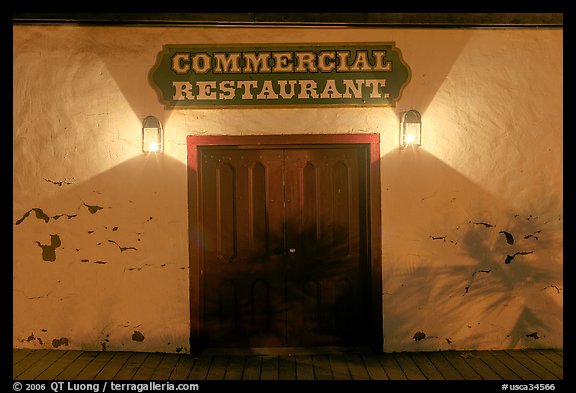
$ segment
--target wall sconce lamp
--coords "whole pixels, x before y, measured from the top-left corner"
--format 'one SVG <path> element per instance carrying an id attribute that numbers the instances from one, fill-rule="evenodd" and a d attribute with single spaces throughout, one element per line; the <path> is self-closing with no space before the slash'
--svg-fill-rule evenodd
<path id="1" fill-rule="evenodd" d="M 148 116 L 143 120 L 142 127 L 142 152 L 157 152 L 163 150 L 163 130 L 159 120 L 153 116 Z"/>
<path id="2" fill-rule="evenodd" d="M 421 116 L 419 112 L 415 110 L 409 110 L 401 115 L 400 126 L 400 143 L 403 148 L 409 145 L 421 146 L 421 135 L 422 127 Z"/>

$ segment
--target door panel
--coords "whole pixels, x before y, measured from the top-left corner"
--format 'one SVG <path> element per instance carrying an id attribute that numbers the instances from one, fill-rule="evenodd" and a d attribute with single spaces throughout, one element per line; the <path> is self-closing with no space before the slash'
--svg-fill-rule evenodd
<path id="1" fill-rule="evenodd" d="M 289 253 L 286 259 L 286 279 L 288 314 L 287 340 L 292 346 L 360 344 L 365 337 L 369 294 L 365 269 L 366 257 L 365 229 L 360 218 L 365 214 L 365 177 L 364 157 L 361 150 L 353 148 L 286 150 L 285 158 L 286 230 L 286 242 Z"/>
<path id="2" fill-rule="evenodd" d="M 283 344 L 285 333 L 285 313 L 279 308 L 283 300 L 284 291 L 279 271 L 282 261 L 281 255 L 273 254 L 274 248 L 283 247 L 282 151 L 273 151 L 223 149 L 206 151 L 201 153 L 202 167 L 201 181 L 202 203 L 202 222 L 204 246 L 204 332 L 208 345 L 221 346 L 275 346 Z"/>
<path id="3" fill-rule="evenodd" d="M 365 190 L 366 179 L 365 154 L 362 149 L 352 148 L 286 149 L 233 149 L 204 149 L 201 154 L 201 218 L 202 222 L 204 303 L 203 330 L 207 346 L 281 346 L 336 345 L 365 343 L 368 319 L 369 282 L 366 267 Z"/>

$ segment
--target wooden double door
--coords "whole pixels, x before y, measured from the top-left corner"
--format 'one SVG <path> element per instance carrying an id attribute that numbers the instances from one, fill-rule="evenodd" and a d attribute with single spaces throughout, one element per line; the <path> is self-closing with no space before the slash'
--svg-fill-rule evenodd
<path id="1" fill-rule="evenodd" d="M 199 188 L 202 255 L 202 334 L 205 345 L 211 347 L 246 347 L 363 345 L 369 342 L 370 271 L 367 223 L 367 155 L 365 149 L 350 145 L 288 147 L 221 147 L 207 147 L 199 150 Z"/>

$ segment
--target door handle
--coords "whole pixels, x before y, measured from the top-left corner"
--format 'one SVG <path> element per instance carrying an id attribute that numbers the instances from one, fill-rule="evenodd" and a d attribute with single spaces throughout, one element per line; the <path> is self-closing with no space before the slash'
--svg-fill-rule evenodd
<path id="1" fill-rule="evenodd" d="M 277 247 L 273 249 L 273 253 L 274 255 L 278 255 L 285 254 L 284 250 L 282 248 L 278 247 Z M 296 253 L 296 249 L 294 248 L 290 248 L 286 251 L 290 254 L 294 254 Z"/>

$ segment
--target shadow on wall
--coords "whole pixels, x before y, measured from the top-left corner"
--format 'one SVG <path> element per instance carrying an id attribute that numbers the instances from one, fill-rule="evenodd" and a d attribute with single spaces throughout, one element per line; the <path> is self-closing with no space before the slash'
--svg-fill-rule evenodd
<path id="1" fill-rule="evenodd" d="M 189 346 L 189 322 L 186 166 L 168 155 L 140 154 L 83 182 L 43 178 L 40 172 L 37 180 L 47 188 L 54 187 L 61 190 L 54 197 L 36 202 L 25 210 L 14 212 L 14 262 L 13 299 L 14 347 L 50 348 L 65 345 L 60 349 L 121 350 L 175 352 L 186 351 Z"/>
<path id="2" fill-rule="evenodd" d="M 192 41 L 181 42 L 182 36 L 180 29 L 120 29 L 123 40 L 118 40 L 116 35 L 108 29 L 78 28 L 74 32 L 74 41 L 69 43 L 69 35 L 65 37 L 68 46 L 83 48 L 79 53 L 94 53 L 104 64 L 108 73 L 131 107 L 134 113 L 154 113 L 163 106 L 152 86 L 143 86 L 143 81 L 149 80 L 149 74 L 163 46 L 177 43 L 188 44 L 192 47 L 204 39 L 208 42 L 230 42 L 229 32 L 215 30 L 208 32 L 199 31 Z M 410 31 L 403 32 L 395 41 L 405 60 L 411 68 L 411 81 L 402 93 L 403 101 L 412 103 L 412 107 L 419 108 L 424 113 L 443 84 L 454 65 L 474 34 L 474 30 L 459 30 L 457 34 L 439 29 L 425 32 L 427 45 L 422 45 L 421 33 Z M 276 42 L 277 36 L 287 33 L 263 31 L 259 29 L 243 29 L 243 36 L 255 38 L 254 44 L 247 43 L 245 47 L 262 46 L 262 39 Z M 310 42 L 309 32 L 304 29 L 300 32 L 291 30 L 288 44 L 292 40 L 297 43 Z M 351 32 L 346 32 L 336 29 L 330 31 L 330 42 L 345 42 L 350 39 Z M 167 125 L 172 114 L 176 115 L 178 111 L 163 111 L 162 123 Z M 319 45 L 326 36 L 326 32 L 320 32 L 322 38 L 312 39 L 311 45 Z M 54 47 L 59 49 L 63 46 L 59 41 L 53 41 Z M 421 64 L 425 64 L 425 72 L 419 69 Z M 369 32 L 370 40 L 375 39 Z M 388 35 L 383 41 L 389 41 Z M 362 38 L 359 42 L 364 42 L 366 38 Z M 196 116 L 203 116 L 201 112 Z"/>
<path id="3" fill-rule="evenodd" d="M 382 158 L 383 198 L 383 276 L 384 350 L 490 349 L 548 347 L 562 347 L 562 279 L 562 224 L 561 195 L 556 198 L 557 206 L 543 206 L 544 211 L 526 212 L 524 205 L 514 212 L 506 203 L 506 198 L 491 194 L 424 150 L 405 149 L 392 152 Z M 526 205 L 538 205 L 536 201 L 527 201 Z"/>
<path id="4" fill-rule="evenodd" d="M 207 345 L 221 347 L 242 347 L 359 346 L 371 344 L 369 324 L 370 281 L 366 270 L 368 261 L 359 249 L 350 249 L 345 242 L 338 242 L 339 234 L 347 230 L 340 226 L 330 225 L 325 227 L 321 240 L 315 227 L 308 227 L 296 233 L 291 245 L 295 248 L 283 249 L 271 246 L 245 253 L 232 262 L 215 260 L 204 267 L 205 273 L 204 291 L 205 315 L 202 322 Z M 323 216 L 321 220 L 330 221 L 330 217 Z M 357 233 L 350 236 L 356 242 Z"/>
<path id="5" fill-rule="evenodd" d="M 175 352 L 188 351 L 189 334 L 187 186 L 186 166 L 171 157 L 142 154 L 81 183 L 39 177 L 38 182 L 63 190 L 56 196 L 14 213 L 14 311 L 14 347 Z M 544 206 L 541 212 L 513 211 L 502 198 L 492 195 L 425 151 L 398 150 L 382 157 L 384 351 L 450 349 L 556 347 L 562 346 L 562 220 L 560 195 L 556 206 Z M 307 289 L 315 300 L 317 291 L 313 285 Z"/>
<path id="6" fill-rule="evenodd" d="M 40 201 L 24 211 L 14 213 L 14 347 L 131 351 L 189 352 L 190 322 L 189 308 L 187 170 L 185 165 L 166 155 L 141 154 L 81 183 L 51 179 L 41 179 L 45 187 L 56 187 L 61 190 L 56 197 Z M 288 338 L 293 345 L 307 345 L 312 342 L 329 345 L 367 342 L 358 332 L 366 332 L 369 289 L 366 284 L 364 245 L 358 222 L 350 223 L 339 209 L 332 208 L 329 215 L 313 225 L 306 226 L 298 219 L 290 219 L 286 226 L 293 228 L 290 247 L 284 247 L 283 242 L 271 242 L 272 235 L 249 243 L 266 247 L 249 250 L 247 244 L 239 244 L 240 252 L 233 263 L 224 262 L 224 270 L 206 268 L 206 308 L 205 329 L 214 339 L 236 344 L 283 345 Z M 206 234 L 203 239 L 205 249 L 215 245 Z M 348 225 L 338 225 L 335 216 Z"/>

